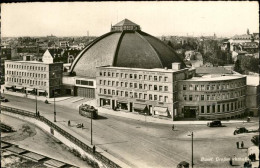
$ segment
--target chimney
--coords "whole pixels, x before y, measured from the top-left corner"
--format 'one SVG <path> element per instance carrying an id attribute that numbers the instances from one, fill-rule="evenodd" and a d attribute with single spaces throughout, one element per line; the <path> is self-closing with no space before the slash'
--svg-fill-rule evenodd
<path id="1" fill-rule="evenodd" d="M 180 70 L 181 68 L 181 63 L 175 62 L 177 63 L 172 63 L 172 70 Z"/>

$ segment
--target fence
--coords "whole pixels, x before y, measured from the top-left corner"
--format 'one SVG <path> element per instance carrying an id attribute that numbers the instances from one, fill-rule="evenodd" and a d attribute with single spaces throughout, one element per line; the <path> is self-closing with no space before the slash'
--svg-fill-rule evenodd
<path id="1" fill-rule="evenodd" d="M 69 140 L 78 146 L 86 152 L 95 156 L 95 158 L 103 163 L 109 167 L 114 168 L 120 168 L 120 166 L 104 156 L 98 152 L 94 152 L 96 153 L 94 155 L 92 148 L 81 141 L 67 132 L 50 121 L 44 117 L 42 116 L 36 116 L 36 114 L 32 112 L 18 109 L 1 105 L 1 110 L 6 110 L 4 111 L 10 112 L 21 115 L 37 119 L 43 122 L 49 126 L 50 127 L 54 129 Z"/>

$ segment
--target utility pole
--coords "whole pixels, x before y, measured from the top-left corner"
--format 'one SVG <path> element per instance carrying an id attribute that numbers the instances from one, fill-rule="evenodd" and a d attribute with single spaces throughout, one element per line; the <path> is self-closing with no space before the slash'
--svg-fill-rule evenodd
<path id="1" fill-rule="evenodd" d="M 192 164 L 191 162 L 192 166 L 191 164 L 192 168 L 193 168 L 193 164 L 194 166 L 193 161 L 193 132 L 191 133 L 192 143 Z"/>
<path id="2" fill-rule="evenodd" d="M 93 111 L 91 111 L 91 145 L 93 144 L 92 141 L 93 143 L 92 132 L 92 123 Z"/>

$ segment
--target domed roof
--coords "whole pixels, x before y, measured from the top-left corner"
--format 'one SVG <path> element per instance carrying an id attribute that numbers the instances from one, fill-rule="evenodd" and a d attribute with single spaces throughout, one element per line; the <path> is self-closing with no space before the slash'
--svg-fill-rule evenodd
<path id="1" fill-rule="evenodd" d="M 162 42 L 158 39 L 140 30 L 140 26 L 126 19 L 111 27 L 111 32 L 107 33 L 96 39 L 91 43 L 84 49 L 79 54 L 73 63 L 71 68 L 71 72 L 75 72 L 77 76 L 81 76 L 96 77 L 96 67 L 101 66 L 114 66 L 118 67 L 141 68 L 147 69 L 158 68 L 172 68 L 172 62 L 181 62 L 181 68 L 185 68 L 185 65 L 181 59 L 177 55 L 174 50 Z"/>

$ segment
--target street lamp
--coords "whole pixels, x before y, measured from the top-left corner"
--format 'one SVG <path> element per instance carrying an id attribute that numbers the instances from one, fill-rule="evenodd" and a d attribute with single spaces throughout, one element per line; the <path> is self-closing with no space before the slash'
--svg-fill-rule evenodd
<path id="1" fill-rule="evenodd" d="M 193 164 L 194 166 L 193 161 L 193 133 L 192 131 L 190 135 L 187 136 L 191 136 L 192 140 L 192 147 L 191 145 L 192 149 L 192 153 L 191 160 L 192 158 L 191 163 L 191 167 L 193 168 Z"/>
<path id="2" fill-rule="evenodd" d="M 56 112 L 55 99 L 55 88 L 54 90 L 54 122 L 56 122 Z"/>

